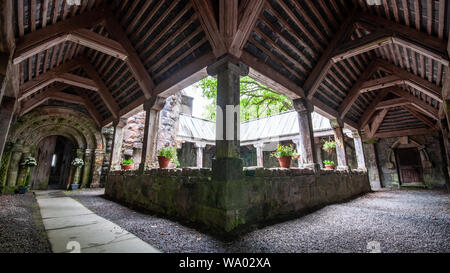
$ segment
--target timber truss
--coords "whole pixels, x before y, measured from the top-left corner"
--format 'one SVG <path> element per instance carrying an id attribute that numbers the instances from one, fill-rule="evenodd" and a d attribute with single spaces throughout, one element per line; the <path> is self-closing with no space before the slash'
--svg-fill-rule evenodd
<path id="1" fill-rule="evenodd" d="M 448 36 L 450 21 L 447 15 L 450 8 L 448 1 L 428 1 L 423 6 L 421 1 L 385 0 L 381 6 L 370 6 L 363 0 L 300 1 L 296 0 L 202 0 L 180 1 L 146 0 L 125 1 L 99 0 L 82 0 L 80 6 L 69 6 L 66 0 L 19 0 L 14 4 L 12 18 L 16 39 L 16 46 L 13 61 L 20 71 L 20 115 L 46 102 L 63 101 L 84 107 L 100 127 L 109 124 L 156 96 L 167 96 L 169 91 L 182 88 L 206 76 L 205 68 L 227 53 L 252 68 L 249 75 L 291 98 L 307 98 L 319 112 L 343 121 L 350 128 L 362 130 L 367 138 L 430 133 L 439 129 L 439 123 L 446 113 L 446 89 L 450 85 Z"/>

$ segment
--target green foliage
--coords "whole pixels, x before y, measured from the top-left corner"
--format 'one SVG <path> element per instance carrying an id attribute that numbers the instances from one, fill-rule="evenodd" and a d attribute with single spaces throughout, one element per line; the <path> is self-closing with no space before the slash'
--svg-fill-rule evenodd
<path id="1" fill-rule="evenodd" d="M 326 160 L 325 160 L 322 162 L 326 165 L 335 165 L 334 161 Z"/>
<path id="2" fill-rule="evenodd" d="M 158 152 L 158 156 L 160 156 L 170 158 L 173 163 L 178 167 L 181 166 L 177 157 L 177 153 L 176 148 L 171 146 L 161 148 Z"/>
<path id="3" fill-rule="evenodd" d="M 328 151 L 332 149 L 335 149 L 336 148 L 336 144 L 335 141 L 325 141 L 322 148 L 324 149 L 322 150 Z"/>
<path id="4" fill-rule="evenodd" d="M 292 144 L 288 146 L 278 145 L 276 151 L 270 154 L 271 157 L 275 157 L 277 158 L 287 156 L 291 157 L 297 154 L 294 151 L 293 145 Z"/>
<path id="5" fill-rule="evenodd" d="M 240 81 L 240 101 L 241 121 L 247 121 L 287 111 L 293 109 L 292 102 L 285 96 L 277 93 L 260 83 L 248 77 L 243 77 Z M 217 81 L 217 79 L 212 77 L 206 77 L 199 82 L 197 86 L 201 88 L 204 96 L 212 102 L 205 107 L 203 117 L 209 120 L 215 120 L 216 116 Z"/>
<path id="6" fill-rule="evenodd" d="M 22 162 L 20 164 L 21 166 L 26 167 L 32 167 L 37 165 L 36 159 L 33 157 L 29 156 L 29 157 L 24 158 Z"/>
<path id="7" fill-rule="evenodd" d="M 131 157 L 130 159 L 126 160 L 128 159 L 124 159 L 122 162 L 123 165 L 130 165 L 134 163 L 134 161 Z"/>

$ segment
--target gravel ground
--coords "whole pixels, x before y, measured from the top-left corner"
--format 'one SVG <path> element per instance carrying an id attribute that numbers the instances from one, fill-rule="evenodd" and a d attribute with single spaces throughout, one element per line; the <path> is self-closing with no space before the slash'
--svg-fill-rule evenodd
<path id="1" fill-rule="evenodd" d="M 251 232 L 232 242 L 226 243 L 175 222 L 149 215 L 136 212 L 102 197 L 103 190 L 89 190 L 75 193 L 70 195 L 101 216 L 108 219 L 164 252 L 368 252 L 368 242 L 375 241 L 379 242 L 382 252 L 450 252 L 450 195 L 440 191 L 420 190 L 400 190 L 384 191 L 368 194 L 346 203 L 331 205 L 300 218 L 270 226 Z"/>
<path id="2" fill-rule="evenodd" d="M 51 253 L 51 248 L 44 229 L 38 205 L 32 193 L 28 193 L 23 195 L 0 195 L 0 253 Z"/>

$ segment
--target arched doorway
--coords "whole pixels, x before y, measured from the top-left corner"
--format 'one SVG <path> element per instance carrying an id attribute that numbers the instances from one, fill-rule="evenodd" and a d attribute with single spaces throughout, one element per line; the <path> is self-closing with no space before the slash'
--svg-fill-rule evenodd
<path id="1" fill-rule="evenodd" d="M 63 136 L 48 136 L 41 140 L 37 146 L 36 153 L 36 157 L 38 164 L 33 170 L 30 185 L 32 189 L 64 189 L 70 180 L 71 160 L 75 157 L 74 148 L 76 147 L 72 141 L 68 138 Z"/>

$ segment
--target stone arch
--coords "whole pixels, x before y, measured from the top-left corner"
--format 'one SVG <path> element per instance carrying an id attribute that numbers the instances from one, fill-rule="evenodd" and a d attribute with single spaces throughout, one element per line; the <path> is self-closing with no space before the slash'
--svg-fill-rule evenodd
<path id="1" fill-rule="evenodd" d="M 105 140 L 98 125 L 88 116 L 81 112 L 69 108 L 57 106 L 43 106 L 37 108 L 21 117 L 17 121 L 11 128 L 8 140 L 13 144 L 13 152 L 14 160 L 11 160 L 8 167 L 8 185 L 13 186 L 17 186 L 18 181 L 17 174 L 21 172 L 19 163 L 24 156 L 30 155 L 34 156 L 35 150 L 40 141 L 49 136 L 63 136 L 70 140 L 75 145 L 76 151 L 76 156 L 83 158 L 86 164 L 80 172 L 79 178 L 82 185 L 99 186 L 103 160 L 105 150 Z"/>
<path id="2" fill-rule="evenodd" d="M 428 153 L 426 149 L 426 146 L 420 143 L 419 142 L 408 137 L 403 137 L 401 138 L 400 138 L 392 144 L 390 148 L 388 157 L 387 168 L 392 169 L 396 168 L 396 161 L 395 157 L 394 150 L 400 148 L 417 148 L 419 152 L 421 159 L 422 166 L 424 169 L 433 167 L 429 157 Z"/>

